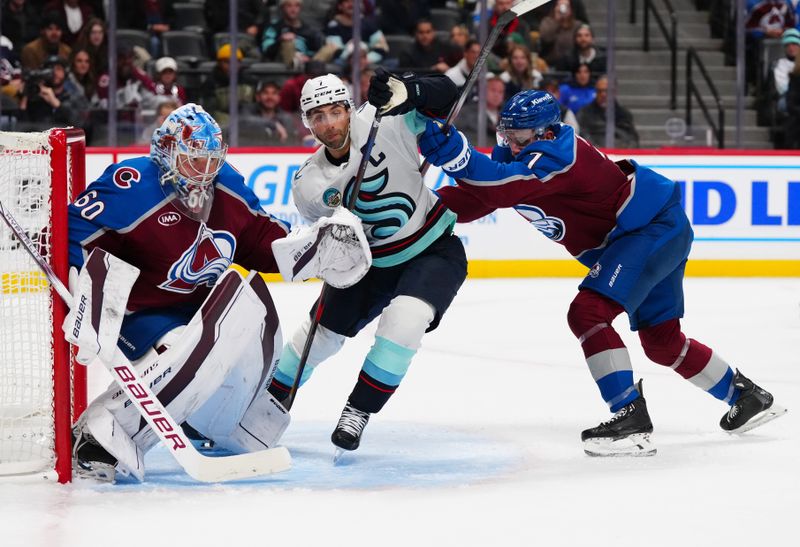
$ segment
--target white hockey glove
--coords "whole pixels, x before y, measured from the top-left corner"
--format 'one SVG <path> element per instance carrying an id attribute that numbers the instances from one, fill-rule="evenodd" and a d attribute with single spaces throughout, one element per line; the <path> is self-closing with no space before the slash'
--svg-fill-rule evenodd
<path id="1" fill-rule="evenodd" d="M 115 351 L 130 291 L 139 274 L 140 270 L 96 247 L 90 254 L 76 281 L 73 273 L 70 274 L 70 285 L 73 295 L 73 300 L 70 311 L 66 317 L 63 326 L 66 340 L 78 348 L 76 359 L 80 364 L 87 365 L 99 356 L 103 361 L 110 361 Z"/>
<path id="2" fill-rule="evenodd" d="M 338 207 L 331 217 L 323 217 L 310 226 L 295 229 L 286 237 L 272 242 L 272 250 L 282 276 L 287 281 L 305 280 L 316 277 L 320 278 L 335 288 L 345 288 L 353 285 L 362 279 L 372 265 L 372 258 L 368 243 L 359 218 L 343 207 Z"/>

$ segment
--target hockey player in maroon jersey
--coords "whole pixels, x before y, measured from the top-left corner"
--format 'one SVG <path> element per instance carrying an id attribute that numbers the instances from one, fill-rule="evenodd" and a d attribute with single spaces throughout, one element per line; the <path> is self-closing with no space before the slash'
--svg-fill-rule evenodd
<path id="1" fill-rule="evenodd" d="M 73 291 L 76 296 L 91 296 L 92 249 L 99 248 L 125 262 L 133 273 L 131 292 L 120 297 L 124 318 L 111 337 L 134 364 L 178 423 L 185 421 L 219 446 L 238 453 L 260 450 L 275 443 L 288 423 L 288 413 L 265 391 L 283 344 L 275 306 L 261 277 L 253 272 L 278 272 L 270 243 L 287 235 L 289 226 L 265 213 L 239 173 L 225 161 L 227 150 L 219 126 L 200 106 L 188 104 L 171 113 L 152 138 L 150 155 L 129 159 L 109 166 L 69 207 L 70 265 L 83 270 Z M 74 429 L 76 473 L 103 480 L 113 480 L 118 473 L 144 478 L 143 455 L 158 439 L 117 386 L 113 385 L 90 404 Z M 96 357 L 93 341 L 78 337 L 79 360 L 87 364 Z M 251 271 L 246 279 L 228 267 L 234 262 Z M 103 291 L 116 291 L 115 283 L 104 282 Z M 95 324 L 98 336 L 108 326 Z"/>
<path id="2" fill-rule="evenodd" d="M 672 181 L 630 160 L 615 163 L 560 122 L 560 106 L 548 92 L 530 90 L 517 93 L 504 107 L 498 127 L 499 144 L 489 157 L 475 152 L 455 127 L 445 134 L 437 124 L 430 122 L 420 140 L 421 151 L 433 165 L 440 166 L 459 183 L 438 191 L 444 203 L 457 214 L 459 223 L 473 221 L 499 208 L 512 207 L 545 236 L 562 245 L 589 270 L 568 312 L 568 323 L 580 343 L 595 382 L 614 415 L 610 420 L 581 433 L 585 451 L 591 455 L 654 454 L 656 450 L 648 438 L 653 429 L 640 384 L 635 386 L 629 354 L 611 322 L 619 313 L 627 312 L 632 330 L 638 331 L 645 354 L 656 363 L 670 367 L 693 384 L 730 406 L 719 425 L 728 432 L 743 432 L 781 415 L 785 410 L 774 404 L 772 395 L 729 366 L 716 351 L 682 334 L 679 319 L 684 313 L 682 280 L 694 233 L 680 203 L 679 187 Z"/>

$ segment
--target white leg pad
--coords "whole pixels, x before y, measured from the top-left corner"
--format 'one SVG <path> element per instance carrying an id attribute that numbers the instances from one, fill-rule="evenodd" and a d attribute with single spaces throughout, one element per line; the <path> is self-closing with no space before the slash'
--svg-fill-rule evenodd
<path id="1" fill-rule="evenodd" d="M 94 405 L 86 410 L 82 415 L 76 427 L 80 429 L 89 431 L 94 440 L 118 460 L 116 471 L 125 476 L 133 474 L 139 481 L 144 481 L 144 464 L 143 460 L 144 454 L 125 431 L 121 424 L 117 421 L 112 413 L 102 406 Z"/>
<path id="2" fill-rule="evenodd" d="M 291 421 L 289 413 L 269 392 L 265 390 L 249 407 L 235 429 L 225 436 L 217 435 L 211 437 L 217 445 L 235 453 L 246 453 L 275 447 Z M 191 418 L 190 423 L 194 425 Z"/>

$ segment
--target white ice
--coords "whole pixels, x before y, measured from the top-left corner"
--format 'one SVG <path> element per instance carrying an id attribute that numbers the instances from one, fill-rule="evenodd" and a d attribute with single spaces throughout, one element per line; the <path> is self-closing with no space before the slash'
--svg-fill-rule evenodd
<path id="1" fill-rule="evenodd" d="M 717 424 L 726 407 L 670 371 L 646 360 L 624 317 L 614 323 L 631 349 L 635 372 L 643 378 L 659 454 L 649 458 L 589 458 L 582 453 L 579 431 L 610 416 L 587 369 L 578 346 L 566 324 L 565 315 L 578 283 L 577 279 L 471 280 L 465 284 L 439 329 L 427 336 L 401 388 L 382 412 L 371 419 L 361 448 L 334 468 L 329 436 L 371 342 L 373 324 L 322 367 L 299 393 L 285 442 L 295 458 L 293 470 L 263 479 L 216 485 L 194 484 L 160 446 L 149 453 L 146 482 L 109 485 L 74 484 L 63 486 L 45 480 L 0 481 L 0 546 L 9 547 L 282 545 L 287 546 L 613 546 L 630 544 L 648 546 L 797 545 L 800 510 L 800 362 L 800 279 L 707 279 L 687 278 L 685 332 L 710 346 L 775 396 L 789 414 L 740 437 L 728 436 Z M 285 333 L 291 332 L 318 293 L 320 284 L 271 285 Z M 93 373 L 92 392 L 100 390 L 103 377 Z"/>

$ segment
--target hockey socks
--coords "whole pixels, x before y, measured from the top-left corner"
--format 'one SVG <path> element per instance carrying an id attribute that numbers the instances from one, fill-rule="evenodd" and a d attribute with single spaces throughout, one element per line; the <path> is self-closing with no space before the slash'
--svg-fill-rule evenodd
<path id="1" fill-rule="evenodd" d="M 384 337 L 376 336 L 376 340 L 365 360 L 357 382 L 349 398 L 353 406 L 365 412 L 374 413 L 381 409 L 398 387 L 406 373 L 416 351 L 400 345 Z"/>

